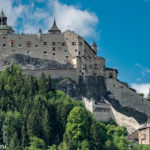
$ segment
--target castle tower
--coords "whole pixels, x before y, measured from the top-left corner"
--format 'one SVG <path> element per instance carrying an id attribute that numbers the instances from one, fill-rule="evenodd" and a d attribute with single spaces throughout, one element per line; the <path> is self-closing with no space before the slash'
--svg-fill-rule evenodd
<path id="1" fill-rule="evenodd" d="M 39 29 L 38 34 L 38 38 L 41 40 L 42 31 L 43 30 Z"/>
<path id="2" fill-rule="evenodd" d="M 4 14 L 3 9 L 0 14 L 0 34 L 11 34 L 15 31 L 13 31 L 12 27 L 8 26 L 7 23 L 7 18 Z"/>
<path id="3" fill-rule="evenodd" d="M 2 11 L 0 15 L 0 25 L 7 25 L 7 18 L 4 14 L 2 9 Z"/>
<path id="4" fill-rule="evenodd" d="M 95 42 L 93 42 L 92 47 L 92 48 L 96 53 L 97 55 L 97 46 Z"/>
<path id="5" fill-rule="evenodd" d="M 60 29 L 57 27 L 55 19 L 54 18 L 54 22 L 52 28 L 49 30 L 48 31 L 49 33 L 53 33 L 53 34 L 57 33 L 61 33 Z"/>

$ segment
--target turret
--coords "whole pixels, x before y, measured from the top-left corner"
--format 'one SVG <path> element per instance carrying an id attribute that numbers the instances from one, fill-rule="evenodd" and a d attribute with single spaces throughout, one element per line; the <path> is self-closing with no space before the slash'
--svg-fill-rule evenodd
<path id="1" fill-rule="evenodd" d="M 41 40 L 42 31 L 43 30 L 39 29 L 38 34 L 38 38 Z"/>
<path id="2" fill-rule="evenodd" d="M 7 18 L 4 14 L 3 9 L 0 14 L 0 34 L 11 34 L 15 31 L 13 31 L 12 27 L 8 26 L 7 23 Z"/>
<path id="3" fill-rule="evenodd" d="M 60 29 L 57 27 L 55 19 L 54 18 L 54 22 L 52 28 L 49 30 L 48 31 L 49 33 L 53 33 L 53 34 L 57 33 L 61 33 Z"/>
<path id="4" fill-rule="evenodd" d="M 92 48 L 95 52 L 97 55 L 97 46 L 95 42 L 93 42 L 92 47 Z"/>

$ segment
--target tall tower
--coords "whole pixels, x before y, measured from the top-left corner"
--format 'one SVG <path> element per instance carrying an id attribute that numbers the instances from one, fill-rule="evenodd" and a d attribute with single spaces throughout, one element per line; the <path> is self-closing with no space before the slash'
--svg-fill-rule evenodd
<path id="1" fill-rule="evenodd" d="M 7 23 L 7 18 L 4 14 L 3 9 L 0 14 L 0 34 L 11 34 L 15 31 L 13 31 L 12 27 L 8 26 Z"/>
<path id="2" fill-rule="evenodd" d="M 2 9 L 2 11 L 0 15 L 0 25 L 7 25 L 7 18 L 4 14 Z"/>

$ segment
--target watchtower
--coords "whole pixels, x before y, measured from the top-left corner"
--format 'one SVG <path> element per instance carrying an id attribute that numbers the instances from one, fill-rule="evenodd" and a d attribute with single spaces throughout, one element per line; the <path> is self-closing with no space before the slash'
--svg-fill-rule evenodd
<path id="1" fill-rule="evenodd" d="M 0 34 L 11 34 L 15 31 L 11 28 L 13 27 L 8 26 L 7 23 L 7 18 L 4 14 L 3 9 L 0 14 Z"/>

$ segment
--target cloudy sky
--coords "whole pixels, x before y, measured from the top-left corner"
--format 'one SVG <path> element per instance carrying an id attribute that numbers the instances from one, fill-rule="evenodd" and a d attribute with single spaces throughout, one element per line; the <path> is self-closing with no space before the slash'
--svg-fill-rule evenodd
<path id="1" fill-rule="evenodd" d="M 98 48 L 98 55 L 105 58 L 107 67 L 117 68 L 119 72 L 118 76 L 121 81 L 128 82 L 130 86 L 134 87 L 139 92 L 148 93 L 148 89 L 150 88 L 150 0 L 83 0 L 16 0 L 0 0 L 0 10 L 3 9 L 5 13 L 8 17 L 8 24 L 12 26 L 15 29 L 16 33 L 36 33 L 40 27 L 46 33 L 53 23 L 54 15 L 58 25 L 61 30 L 64 31 L 67 29 L 73 30 L 85 38 L 90 44 L 94 41 L 96 41 Z"/>

